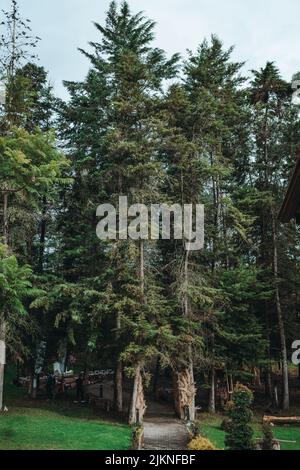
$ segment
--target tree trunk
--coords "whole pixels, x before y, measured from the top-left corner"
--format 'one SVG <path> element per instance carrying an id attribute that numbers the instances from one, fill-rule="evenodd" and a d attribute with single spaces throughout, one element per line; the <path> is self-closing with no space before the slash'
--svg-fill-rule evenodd
<path id="1" fill-rule="evenodd" d="M 123 410 L 123 368 L 122 361 L 118 360 L 116 365 L 115 374 L 115 407 L 118 412 L 122 412 Z"/>
<path id="2" fill-rule="evenodd" d="M 141 364 L 137 364 L 133 387 L 132 398 L 130 407 L 129 418 L 129 425 L 140 424 L 143 422 L 143 419 L 146 408 L 144 397 L 143 385 L 141 371 Z"/>
<path id="3" fill-rule="evenodd" d="M 4 381 L 4 370 L 5 366 L 4 364 L 0 364 L 0 412 L 3 408 L 3 399 Z"/>
<path id="4" fill-rule="evenodd" d="M 4 383 L 4 377 L 5 367 L 6 357 L 5 359 L 6 353 L 6 345 L 5 341 L 6 333 L 6 326 L 4 322 L 1 324 L 0 331 L 1 350 L 0 353 L 0 412 L 3 408 L 3 403 Z"/>
<path id="5" fill-rule="evenodd" d="M 122 412 L 123 410 L 123 366 L 122 362 L 118 356 L 115 369 L 114 386 L 114 398 L 115 408 L 118 412 Z M 119 311 L 116 315 L 116 343 L 119 344 L 121 325 L 121 317 L 119 313 Z"/>
<path id="6" fill-rule="evenodd" d="M 43 273 L 44 265 L 44 253 L 45 249 L 46 229 L 46 221 L 47 205 L 47 201 L 46 197 L 43 197 L 42 219 L 41 221 L 40 234 L 39 255 L 39 269 L 40 273 Z"/>
<path id="7" fill-rule="evenodd" d="M 157 400 L 159 399 L 158 392 L 158 381 L 160 369 L 160 359 L 158 356 L 156 363 L 156 364 L 153 381 L 153 395 L 156 401 Z"/>
<path id="8" fill-rule="evenodd" d="M 228 398 L 230 395 L 230 388 L 228 375 L 228 371 L 226 369 L 225 374 L 226 386 L 227 394 Z"/>
<path id="9" fill-rule="evenodd" d="M 36 399 L 37 397 L 37 375 L 33 372 L 31 380 L 31 392 L 30 394 L 32 399 Z"/>
<path id="10" fill-rule="evenodd" d="M 214 365 L 211 370 L 211 375 L 210 373 L 211 379 L 210 393 L 209 402 L 209 412 L 214 414 L 216 412 L 215 397 L 215 370 Z"/>
<path id="11" fill-rule="evenodd" d="M 195 421 L 195 395 L 196 391 L 194 381 L 193 370 L 189 368 L 176 373 L 174 383 L 175 397 L 174 395 L 175 403 L 175 409 L 177 414 L 180 419 L 184 420 Z"/>
<path id="12" fill-rule="evenodd" d="M 140 240 L 140 282 L 143 304 L 145 300 L 144 298 L 145 284 L 144 259 L 144 241 L 142 240 Z"/>
<path id="13" fill-rule="evenodd" d="M 139 404 L 144 399 L 139 395 L 143 394 L 142 390 L 141 373 L 141 365 L 139 362 L 136 367 L 136 371 L 135 375 L 130 408 L 129 417 L 129 424 L 132 425 L 138 422 L 142 421 L 143 414 L 145 410 L 142 410 Z M 141 300 L 144 305 L 145 301 L 145 297 L 144 295 L 145 289 L 145 284 L 144 261 L 144 241 L 140 239 L 139 246 L 140 255 L 139 264 L 140 264 L 139 269 L 140 282 L 141 294 L 142 299 Z M 145 403 L 144 406 L 145 409 Z"/>
<path id="14" fill-rule="evenodd" d="M 189 244 L 187 241 L 185 253 L 184 276 L 185 289 L 184 294 L 184 314 L 187 319 L 190 317 L 189 306 L 188 295 L 187 291 L 189 283 L 189 252 L 190 254 L 189 248 Z M 195 395 L 196 391 L 194 385 L 193 357 L 192 347 L 191 342 L 188 346 L 189 358 L 189 372 L 192 386 L 194 391 L 192 399 L 190 400 L 189 409 L 189 419 L 194 422 L 195 418 Z"/>
<path id="15" fill-rule="evenodd" d="M 277 409 L 279 407 L 278 392 L 278 385 L 276 384 L 274 388 L 274 403 Z"/>
<path id="16" fill-rule="evenodd" d="M 287 352 L 285 330 L 282 311 L 278 281 L 279 283 L 278 272 L 278 258 L 277 241 L 276 230 L 275 217 L 272 211 L 272 221 L 273 243 L 273 265 L 275 284 L 275 299 L 279 330 L 281 347 L 282 369 L 283 392 L 282 397 L 282 406 L 283 410 L 289 410 L 289 386 L 288 363 Z"/>
<path id="17" fill-rule="evenodd" d="M 136 372 L 134 380 L 132 395 L 130 408 L 129 417 L 129 422 L 130 426 L 135 424 L 137 420 L 136 407 L 137 398 L 138 390 L 138 379 L 140 372 L 140 366 L 137 366 Z"/>
<path id="18" fill-rule="evenodd" d="M 230 393 L 232 394 L 234 390 L 234 383 L 232 374 L 230 374 Z"/>
<path id="19" fill-rule="evenodd" d="M 194 376 L 194 369 L 192 355 L 192 349 L 190 345 L 190 364 L 189 369 L 191 381 L 192 397 L 189 408 L 189 417 L 191 422 L 195 421 L 196 415 L 196 409 L 195 400 L 196 392 Z"/>
<path id="20" fill-rule="evenodd" d="M 3 234 L 4 244 L 7 245 L 8 245 L 8 192 L 5 192 L 3 195 Z"/>
<path id="21" fill-rule="evenodd" d="M 20 374 L 20 362 L 21 361 L 17 360 L 16 369 L 16 383 L 19 384 Z"/>
<path id="22" fill-rule="evenodd" d="M 270 398 L 272 401 L 273 397 L 273 393 L 272 376 L 272 372 L 271 367 L 269 364 L 266 368 L 265 373 L 265 391 L 266 397 Z"/>
<path id="23" fill-rule="evenodd" d="M 268 341 L 267 353 L 268 359 L 268 365 L 266 366 L 265 385 L 265 393 L 268 398 L 272 401 L 273 401 L 273 391 L 272 370 L 271 356 L 270 343 L 270 325 L 268 307 L 267 302 L 265 302 L 265 319 L 266 327 L 265 329 L 266 333 L 266 337 Z"/>

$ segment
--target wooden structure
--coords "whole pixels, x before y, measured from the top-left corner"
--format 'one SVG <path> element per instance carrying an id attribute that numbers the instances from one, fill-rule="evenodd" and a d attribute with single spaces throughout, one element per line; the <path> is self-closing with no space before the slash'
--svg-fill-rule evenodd
<path id="1" fill-rule="evenodd" d="M 132 398 L 130 407 L 129 418 L 129 425 L 142 425 L 147 406 L 146 405 L 144 393 L 143 379 L 142 374 L 141 367 L 140 364 L 137 368 L 133 387 Z"/>
<path id="2" fill-rule="evenodd" d="M 177 414 L 180 419 L 184 420 L 193 421 L 195 418 L 195 401 L 196 389 L 193 376 L 188 368 L 184 370 L 176 373 L 175 378 L 175 382 L 174 386 L 175 390 L 175 409 Z"/>
<path id="3" fill-rule="evenodd" d="M 299 157 L 296 167 L 289 185 L 288 190 L 280 211 L 279 218 L 281 222 L 286 223 L 293 219 L 295 219 L 298 224 L 300 224 L 300 159 Z"/>
<path id="4" fill-rule="evenodd" d="M 285 425 L 289 424 L 294 425 L 300 425 L 300 416 L 283 417 L 273 416 L 264 416 L 263 421 L 265 423 L 270 423 L 276 425 Z"/>

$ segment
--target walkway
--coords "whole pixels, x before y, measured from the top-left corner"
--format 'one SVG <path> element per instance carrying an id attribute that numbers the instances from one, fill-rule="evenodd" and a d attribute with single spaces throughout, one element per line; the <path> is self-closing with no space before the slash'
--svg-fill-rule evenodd
<path id="1" fill-rule="evenodd" d="M 168 404 L 152 402 L 148 403 L 148 407 L 144 422 L 144 450 L 185 450 L 188 443 L 188 433 L 185 425 L 180 420 L 176 418 L 173 410 Z"/>

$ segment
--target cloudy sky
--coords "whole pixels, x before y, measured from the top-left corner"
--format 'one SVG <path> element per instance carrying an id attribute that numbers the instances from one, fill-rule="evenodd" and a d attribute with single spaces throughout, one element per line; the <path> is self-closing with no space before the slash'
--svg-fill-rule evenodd
<path id="1" fill-rule="evenodd" d="M 187 48 L 194 50 L 203 39 L 215 32 L 223 41 L 225 46 L 235 45 L 234 59 L 246 61 L 246 69 L 260 68 L 268 60 L 275 60 L 284 78 L 291 79 L 292 75 L 300 69 L 300 32 L 299 28 L 300 10 L 300 0 L 136 0 L 128 0 L 133 12 L 144 10 L 146 15 L 157 22 L 156 33 L 156 45 L 166 50 L 169 54 L 180 52 L 184 57 Z M 22 16 L 32 19 L 33 32 L 42 38 L 38 48 L 40 63 L 49 70 L 51 81 L 60 97 L 66 96 L 61 80 L 80 80 L 85 76 L 88 68 L 88 60 L 77 51 L 77 47 L 86 47 L 88 41 L 97 39 L 98 35 L 92 23 L 94 21 L 103 23 L 110 0 L 19 0 Z M 7 9 L 11 0 L 1 0 L 1 8 Z"/>

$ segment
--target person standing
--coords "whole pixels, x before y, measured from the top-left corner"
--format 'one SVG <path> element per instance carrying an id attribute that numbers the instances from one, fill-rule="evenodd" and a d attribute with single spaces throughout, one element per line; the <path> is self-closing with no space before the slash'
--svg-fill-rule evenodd
<path id="1" fill-rule="evenodd" d="M 80 403 L 85 403 L 84 396 L 84 374 L 82 373 L 81 372 L 79 376 L 76 380 L 76 398 L 75 403 L 77 403 L 80 401 L 82 402 Z"/>
<path id="2" fill-rule="evenodd" d="M 54 391 L 56 383 L 55 377 L 52 374 L 48 373 L 47 375 L 46 384 L 46 388 L 47 398 L 49 401 L 53 399 L 54 395 Z"/>

